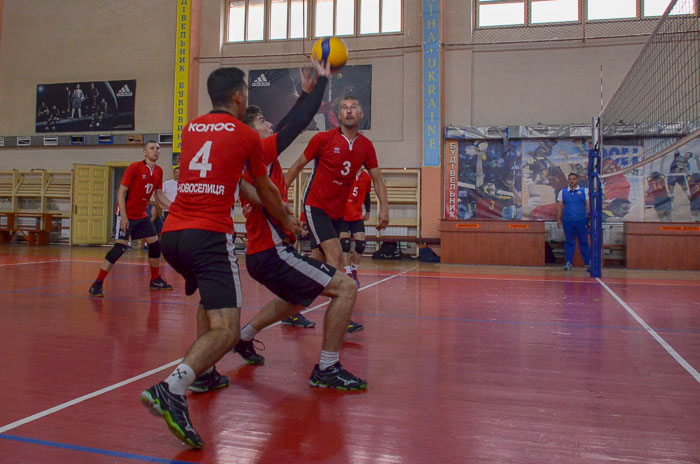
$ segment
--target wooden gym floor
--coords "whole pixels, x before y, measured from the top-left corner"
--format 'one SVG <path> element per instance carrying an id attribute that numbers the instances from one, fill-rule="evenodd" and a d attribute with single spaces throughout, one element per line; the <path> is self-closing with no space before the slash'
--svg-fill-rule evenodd
<path id="1" fill-rule="evenodd" d="M 190 414 L 206 445 L 202 451 L 190 450 L 167 431 L 164 421 L 151 416 L 139 402 L 139 392 L 166 377 L 194 339 L 197 296 L 185 297 L 182 280 L 166 265 L 162 275 L 176 287 L 172 292 L 150 292 L 146 253 L 133 249 L 122 258 L 105 282 L 105 299 L 90 298 L 87 291 L 108 248 L 4 246 L 0 246 L 0 351 L 2 355 L 0 393 L 0 463 L 113 462 L 286 463 L 594 463 L 601 462 L 687 463 L 700 461 L 700 273 L 607 271 L 599 282 L 580 270 L 566 273 L 558 268 L 515 268 L 428 264 L 407 260 L 391 262 L 364 261 L 360 270 L 361 285 L 353 318 L 366 326 L 364 331 L 348 335 L 340 357 L 345 366 L 369 381 L 368 392 L 351 394 L 309 387 L 308 376 L 319 355 L 325 300 L 318 300 L 306 316 L 319 324 L 313 329 L 273 326 L 256 337 L 265 343 L 265 366 L 248 366 L 237 355 L 227 354 L 216 366 L 233 380 L 231 386 L 218 392 L 189 396 Z M 241 322 L 245 323 L 271 296 L 242 270 L 244 301 Z"/>

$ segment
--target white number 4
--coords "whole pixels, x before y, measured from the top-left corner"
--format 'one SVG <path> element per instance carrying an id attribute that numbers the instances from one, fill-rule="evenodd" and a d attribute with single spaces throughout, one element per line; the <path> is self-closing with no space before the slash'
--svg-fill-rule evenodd
<path id="1" fill-rule="evenodd" d="M 200 170 L 200 177 L 205 178 L 207 175 L 207 171 L 212 171 L 212 164 L 209 163 L 210 152 L 212 144 L 212 141 L 207 141 L 199 150 L 189 164 L 189 169 L 193 171 Z"/>

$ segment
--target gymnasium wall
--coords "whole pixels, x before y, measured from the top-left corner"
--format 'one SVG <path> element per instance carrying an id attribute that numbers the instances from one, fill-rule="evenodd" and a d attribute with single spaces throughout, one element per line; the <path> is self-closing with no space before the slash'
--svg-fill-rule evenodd
<path id="1" fill-rule="evenodd" d="M 175 1 L 163 0 L 106 2 L 101 0 L 33 0 L 1 0 L 2 23 L 0 35 L 0 135 L 34 135 L 35 85 L 42 83 L 135 78 L 137 82 L 135 133 L 171 133 L 175 11 Z M 600 109 L 600 64 L 605 72 L 604 98 L 609 97 L 640 50 L 645 37 L 577 41 L 498 44 L 472 44 L 471 0 L 443 1 L 444 79 L 444 124 L 460 126 L 478 125 L 587 123 Z M 421 1 L 404 0 L 404 34 L 390 36 L 349 38 L 351 64 L 373 65 L 372 129 L 366 134 L 374 141 L 383 167 L 421 168 Z M 224 0 L 195 0 L 192 4 L 201 13 L 199 50 L 192 51 L 199 66 L 198 102 L 199 114 L 210 109 L 205 85 L 207 73 L 221 65 L 237 65 L 245 70 L 301 66 L 307 62 L 302 54 L 309 51 L 312 41 L 235 44 L 224 44 Z M 41 168 L 70 169 L 73 163 L 96 163 L 140 159 L 141 153 L 137 147 L 69 148 L 0 148 L 0 170 Z M 441 180 L 437 169 L 424 169 L 423 193 L 426 231 L 437 231 Z M 288 166 L 298 157 L 311 134 L 304 134 L 282 156 L 283 165 Z M 170 146 L 163 149 L 163 160 L 169 160 Z"/>

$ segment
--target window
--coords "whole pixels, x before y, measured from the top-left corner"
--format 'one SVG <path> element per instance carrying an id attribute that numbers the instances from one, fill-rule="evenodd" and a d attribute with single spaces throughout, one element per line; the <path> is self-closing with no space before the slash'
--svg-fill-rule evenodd
<path id="1" fill-rule="evenodd" d="M 568 22 L 581 22 L 579 11 L 584 12 L 586 21 L 618 19 L 639 19 L 648 17 L 661 16 L 669 5 L 670 0 L 475 0 L 477 22 L 477 27 L 522 26 Z M 694 14 L 698 0 L 691 0 L 678 3 L 671 13 L 675 15 Z"/>
<path id="2" fill-rule="evenodd" d="M 228 9 L 227 42 L 239 42 L 323 37 L 328 36 L 356 36 L 368 34 L 380 34 L 402 32 L 402 12 L 403 0 L 227 0 Z"/>

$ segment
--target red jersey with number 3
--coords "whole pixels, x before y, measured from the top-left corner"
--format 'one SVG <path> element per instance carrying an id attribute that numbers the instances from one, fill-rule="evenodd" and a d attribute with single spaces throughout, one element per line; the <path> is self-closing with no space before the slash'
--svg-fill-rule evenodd
<path id="1" fill-rule="evenodd" d="M 127 168 L 121 180 L 121 184 L 128 188 L 126 199 L 126 215 L 128 219 L 135 220 L 147 217 L 147 206 L 155 190 L 162 189 L 163 169 L 157 165 L 150 169 L 145 160 L 132 163 Z M 120 214 L 118 204 L 115 210 L 116 214 Z"/>
<path id="2" fill-rule="evenodd" d="M 248 241 L 246 248 L 246 254 L 252 254 L 272 248 L 284 242 L 293 243 L 296 239 L 293 234 L 283 230 L 276 220 L 267 215 L 263 207 L 249 202 L 241 197 L 242 210 L 246 218 L 246 228 Z M 271 180 L 279 190 L 284 203 L 288 203 L 288 191 L 281 166 L 278 160 L 277 145 L 277 133 L 262 140 L 264 155 L 264 161 L 268 167 L 268 174 Z M 244 180 L 252 184 L 253 179 L 249 172 L 245 171 L 243 175 Z"/>
<path id="3" fill-rule="evenodd" d="M 339 128 L 319 133 L 312 138 L 304 152 L 306 159 L 315 161 L 312 174 L 304 195 L 304 204 L 320 208 L 327 213 L 330 218 L 334 220 L 344 216 L 346 206 L 357 171 L 364 165 L 368 170 L 378 167 L 376 152 L 371 141 L 359 132 L 352 142 L 346 138 Z"/>
<path id="4" fill-rule="evenodd" d="M 346 206 L 344 217 L 344 221 L 358 221 L 363 219 L 362 205 L 363 205 L 367 194 L 371 188 L 371 177 L 366 170 L 360 170 L 356 175 L 355 181 L 352 186 L 350 194 Z"/>
<path id="5" fill-rule="evenodd" d="M 176 199 L 169 209 L 169 213 L 163 228 L 163 232 L 187 229 L 198 229 L 226 233 L 233 233 L 233 221 L 231 215 L 240 178 L 244 168 L 249 170 L 254 178 L 266 174 L 261 141 L 257 133 L 251 128 L 237 119 L 232 114 L 222 111 L 213 111 L 190 122 L 183 129 L 180 164 L 180 175 Z"/>

